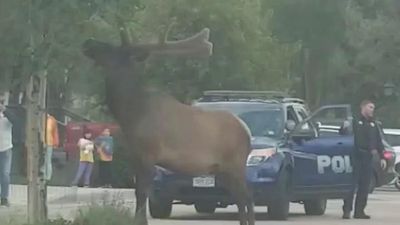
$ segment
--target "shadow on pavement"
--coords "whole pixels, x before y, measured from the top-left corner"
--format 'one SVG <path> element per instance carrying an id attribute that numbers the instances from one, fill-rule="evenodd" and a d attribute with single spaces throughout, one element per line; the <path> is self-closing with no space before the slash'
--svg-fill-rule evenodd
<path id="1" fill-rule="evenodd" d="M 219 213 L 217 212 L 213 214 L 192 214 L 176 216 L 172 216 L 169 218 L 164 220 L 214 220 L 216 221 L 221 220 L 230 221 L 234 221 L 238 220 L 238 214 L 236 213 L 225 213 L 223 212 Z M 260 213 L 256 213 L 256 220 L 259 221 L 266 221 L 270 220 L 268 217 L 267 212 L 258 212 Z M 308 218 L 312 216 L 307 216 L 303 213 L 291 213 L 289 216 L 289 221 L 291 218 L 295 218 L 306 217 Z"/>

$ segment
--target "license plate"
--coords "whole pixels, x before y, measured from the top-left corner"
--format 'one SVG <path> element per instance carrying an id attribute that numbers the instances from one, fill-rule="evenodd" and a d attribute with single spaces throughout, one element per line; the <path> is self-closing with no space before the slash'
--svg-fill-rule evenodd
<path id="1" fill-rule="evenodd" d="M 193 180 L 193 187 L 215 187 L 215 180 L 214 176 L 203 176 L 201 177 L 194 177 Z"/>

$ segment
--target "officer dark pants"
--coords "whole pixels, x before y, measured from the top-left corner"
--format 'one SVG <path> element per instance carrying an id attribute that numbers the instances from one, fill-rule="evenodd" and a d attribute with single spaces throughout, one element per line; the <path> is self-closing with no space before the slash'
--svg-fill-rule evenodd
<path id="1" fill-rule="evenodd" d="M 356 199 L 355 204 L 355 214 L 360 214 L 364 213 L 364 210 L 366 206 L 369 192 L 369 188 L 371 179 L 373 173 L 372 154 L 364 152 L 366 153 L 360 153 L 353 157 L 353 187 L 351 191 L 348 196 L 344 200 L 343 212 L 351 212 L 353 208 L 353 201 L 355 190 L 357 189 Z"/>

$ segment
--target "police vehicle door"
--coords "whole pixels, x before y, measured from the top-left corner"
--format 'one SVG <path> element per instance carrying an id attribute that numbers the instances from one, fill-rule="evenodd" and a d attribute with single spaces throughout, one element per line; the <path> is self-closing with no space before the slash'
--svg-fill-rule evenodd
<path id="1" fill-rule="evenodd" d="M 292 132 L 292 138 L 296 135 L 296 141 L 293 138 L 290 142 L 290 146 L 292 156 L 294 161 L 293 180 L 294 187 L 298 189 L 308 186 L 310 173 L 316 165 L 316 159 L 315 155 L 305 151 L 309 149 L 303 146 L 310 140 L 302 139 L 297 139 L 300 136 L 297 134 L 298 130 L 297 129 Z M 304 121 L 304 117 L 301 116 L 299 112 L 299 108 L 294 106 L 288 106 L 287 111 L 287 120 L 293 120 L 296 124 L 298 126 Z M 308 134 L 312 133 L 312 127 L 310 123 L 306 123 L 298 127 L 299 133 Z M 314 136 L 309 139 L 315 138 Z M 304 137 L 306 136 L 300 135 Z"/>
<path id="2" fill-rule="evenodd" d="M 299 127 L 300 132 L 307 132 L 312 134 L 312 129 L 319 127 L 317 134 L 314 138 L 304 139 L 300 142 L 296 142 L 293 153 L 295 169 L 294 180 L 295 188 L 299 191 L 321 191 L 327 193 L 333 191 L 337 191 L 341 189 L 346 190 L 351 183 L 351 176 L 352 168 L 349 154 L 352 149 L 352 137 L 350 134 L 342 135 L 340 128 L 343 123 L 351 118 L 350 110 L 348 105 L 334 105 L 320 108 Z M 301 114 L 301 111 L 296 112 Z"/>

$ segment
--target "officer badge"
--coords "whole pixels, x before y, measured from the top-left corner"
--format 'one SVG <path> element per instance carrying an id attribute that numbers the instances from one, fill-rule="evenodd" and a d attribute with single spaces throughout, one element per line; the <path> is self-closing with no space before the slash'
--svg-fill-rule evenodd
<path id="1" fill-rule="evenodd" d="M 375 127 L 375 124 L 372 122 L 369 124 L 373 127 Z"/>

